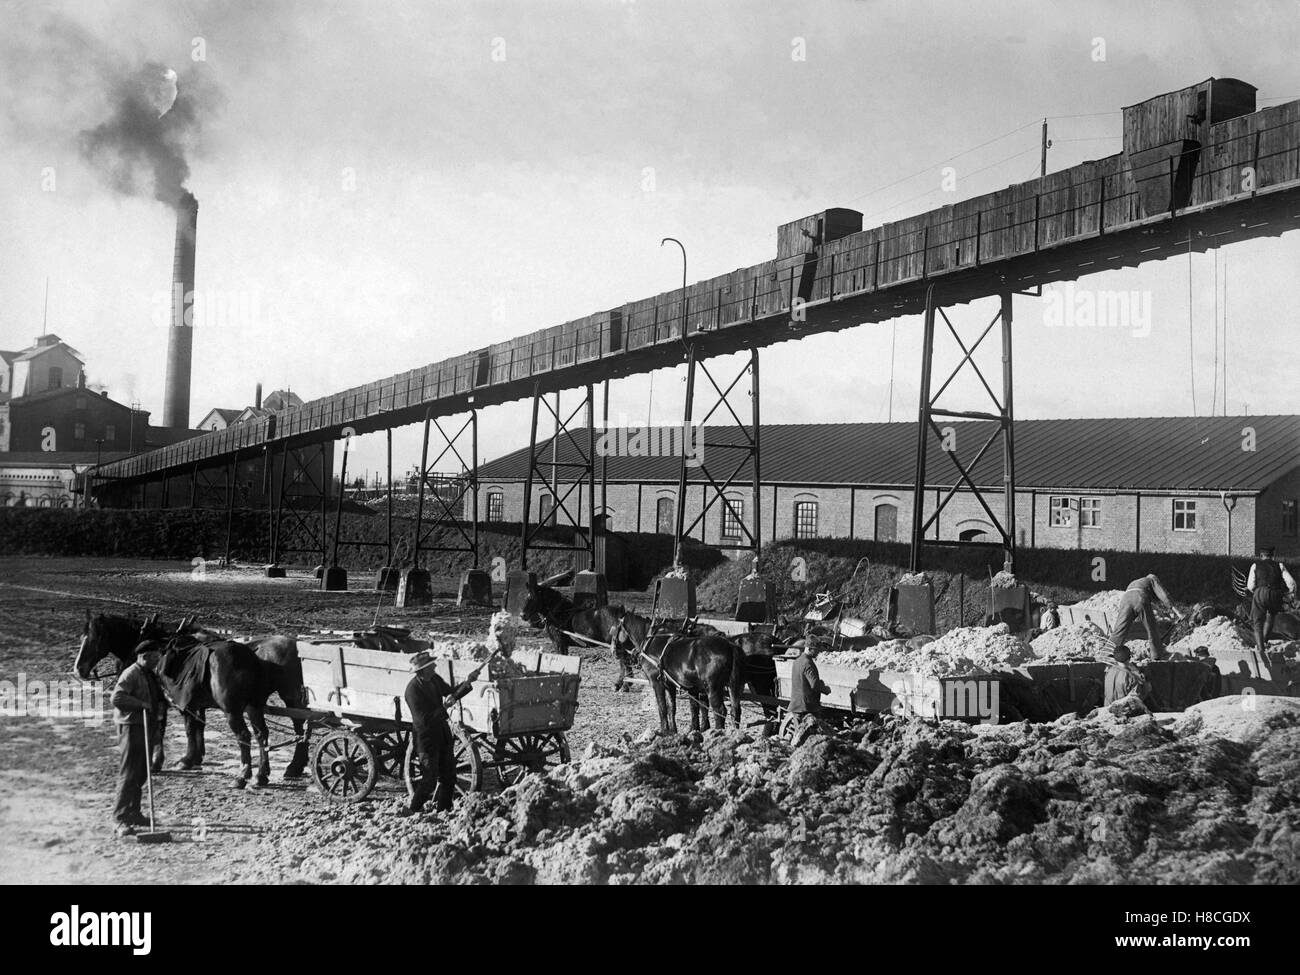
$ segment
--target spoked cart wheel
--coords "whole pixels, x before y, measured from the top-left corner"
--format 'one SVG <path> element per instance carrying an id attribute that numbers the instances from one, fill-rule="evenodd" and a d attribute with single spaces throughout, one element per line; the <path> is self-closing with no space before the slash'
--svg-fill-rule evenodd
<path id="1" fill-rule="evenodd" d="M 570 761 L 570 751 L 565 735 L 560 732 L 547 733 L 529 733 L 497 739 L 494 751 L 494 759 L 503 788 L 515 784 L 530 772 L 544 773 L 547 769 Z"/>
<path id="2" fill-rule="evenodd" d="M 312 777 L 317 786 L 330 801 L 354 802 L 365 798 L 373 789 L 379 770 L 379 764 L 373 749 L 361 735 L 349 730 L 330 730 L 316 745 L 309 762 Z"/>
<path id="3" fill-rule="evenodd" d="M 380 774 L 390 778 L 399 778 L 403 776 L 405 758 L 412 735 L 409 731 L 398 729 L 384 732 L 374 736 L 371 740 L 377 758 Z"/>
<path id="4" fill-rule="evenodd" d="M 482 764 L 477 743 L 461 725 L 453 725 L 453 750 L 456 766 L 456 796 L 480 790 L 482 785 Z M 423 769 L 415 744 L 415 737 L 413 732 L 409 737 L 404 764 L 404 778 L 409 798 L 413 798 L 415 794 L 415 783 L 422 777 Z"/>

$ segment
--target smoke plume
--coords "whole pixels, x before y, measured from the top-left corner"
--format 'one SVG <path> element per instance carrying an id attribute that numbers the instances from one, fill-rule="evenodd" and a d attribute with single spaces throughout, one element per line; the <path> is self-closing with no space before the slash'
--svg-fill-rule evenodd
<path id="1" fill-rule="evenodd" d="M 45 11 L 36 5 L 10 7 L 0 7 L 0 91 L 0 144 L 12 143 L 22 146 L 44 165 L 56 166 L 69 155 L 80 158 L 100 181 L 118 193 L 175 204 L 189 178 L 191 161 L 203 150 L 203 123 L 213 117 L 223 101 L 207 62 L 193 62 L 187 34 L 165 30 L 153 46 L 154 57 L 172 57 L 179 72 L 141 55 L 140 48 L 99 24 L 93 31 L 65 15 Z"/>
<path id="2" fill-rule="evenodd" d="M 111 117 L 81 134 L 80 146 L 83 157 L 114 191 L 131 196 L 150 196 L 174 206 L 183 193 L 190 171 L 188 156 L 198 141 L 201 117 L 200 106 L 188 85 L 177 81 L 176 73 L 158 64 L 149 64 L 118 81 L 111 98 Z"/>

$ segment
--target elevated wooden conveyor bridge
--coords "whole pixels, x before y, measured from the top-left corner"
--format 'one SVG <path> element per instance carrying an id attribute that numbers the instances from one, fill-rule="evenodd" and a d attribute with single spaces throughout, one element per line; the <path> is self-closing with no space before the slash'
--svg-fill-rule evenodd
<path id="1" fill-rule="evenodd" d="M 925 445 L 938 417 L 953 416 L 1001 419 L 1005 514 L 993 517 L 1010 560 L 1014 542 L 1014 475 L 1011 297 L 1050 284 L 1255 238 L 1276 236 L 1300 226 L 1300 100 L 1255 110 L 1255 88 L 1234 79 L 1213 79 L 1124 108 L 1124 151 L 882 226 L 863 229 L 861 214 L 843 208 L 824 211 L 780 227 L 776 258 L 327 396 L 294 409 L 239 424 L 98 468 L 94 488 L 102 504 L 184 504 L 166 484 L 187 478 L 192 490 L 242 458 L 265 457 L 271 515 L 287 510 L 283 471 L 318 466 L 320 491 L 328 493 L 328 447 L 346 433 L 365 434 L 425 422 L 426 466 L 430 430 L 441 430 L 444 444 L 460 456 L 471 488 L 478 446 L 463 450 L 438 420 L 468 414 L 465 429 L 476 435 L 478 409 L 528 398 L 533 400 L 532 444 L 537 455 L 537 418 L 550 404 L 547 394 L 574 388 L 586 392 L 574 414 L 556 418 L 564 435 L 590 437 L 584 468 L 557 478 L 592 493 L 586 511 L 595 510 L 594 384 L 688 362 L 686 419 L 691 421 L 695 373 L 709 358 L 748 350 L 750 362 L 730 386 L 714 382 L 720 395 L 750 388 L 748 420 L 731 415 L 755 434 L 742 463 L 758 482 L 758 350 L 767 345 L 911 314 L 925 315 L 916 491 L 936 483 L 925 467 Z M 1000 322 L 1003 370 L 1000 383 L 984 382 L 992 408 L 954 412 L 936 407 L 931 375 L 938 322 L 962 343 L 944 308 L 1001 295 L 1003 311 L 979 336 L 981 340 Z M 963 482 L 968 464 L 952 457 L 958 472 L 942 484 L 973 489 L 981 499 L 989 486 Z M 758 548 L 757 492 L 744 545 Z M 921 506 L 916 504 L 913 545 L 924 537 Z M 595 552 L 594 532 L 588 524 L 581 544 Z M 524 560 L 533 536 L 525 524 Z M 326 514 L 323 500 L 319 516 L 324 540 Z M 709 476 L 721 499 L 722 478 Z M 979 371 L 969 353 L 962 366 Z"/>

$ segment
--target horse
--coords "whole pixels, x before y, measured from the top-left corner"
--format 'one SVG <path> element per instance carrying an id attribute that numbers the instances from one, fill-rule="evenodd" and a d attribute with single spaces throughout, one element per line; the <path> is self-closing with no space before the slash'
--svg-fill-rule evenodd
<path id="1" fill-rule="evenodd" d="M 212 642 L 222 640 L 221 636 L 198 625 L 193 618 L 184 618 L 177 631 L 169 631 L 157 621 L 156 614 L 141 622 L 131 618 L 101 614 L 93 616 L 87 611 L 85 628 L 73 668 L 81 679 L 90 679 L 97 664 L 108 656 L 119 660 L 119 670 L 135 660 L 137 646 L 146 640 L 163 640 L 179 635 L 196 642 Z M 265 671 L 268 686 L 289 708 L 306 708 L 307 704 L 295 639 L 291 637 L 273 636 L 258 641 L 252 649 Z M 201 766 L 204 758 L 203 715 L 197 712 L 193 724 L 187 724 L 187 752 L 177 765 L 179 769 L 192 770 Z M 296 779 L 302 776 L 308 762 L 308 744 L 302 719 L 293 718 L 296 742 L 292 758 L 284 773 L 284 779 Z M 163 735 L 159 734 L 157 742 L 152 742 L 151 766 L 153 771 L 161 771 L 163 762 Z"/>
<path id="2" fill-rule="evenodd" d="M 701 711 L 704 730 L 710 727 L 710 711 L 716 716 L 719 729 L 726 726 L 726 717 L 723 704 L 724 692 L 730 692 L 732 722 L 740 728 L 740 698 L 744 682 L 743 665 L 744 653 L 736 644 L 719 635 L 688 636 L 670 633 L 648 634 L 648 622 L 635 614 L 624 614 L 614 643 L 619 644 L 631 639 L 644 672 L 655 694 L 662 733 L 676 733 L 676 693 L 680 688 L 690 699 L 692 731 L 701 730 Z M 638 640 L 633 633 L 643 634 Z"/>
<path id="3" fill-rule="evenodd" d="M 577 609 L 573 602 L 556 589 L 542 585 L 531 592 L 520 613 L 522 619 L 535 629 L 544 630 L 554 647 L 556 653 L 566 654 L 573 642 L 566 632 L 573 630 L 572 621 Z"/>
<path id="4" fill-rule="evenodd" d="M 259 765 L 254 785 L 259 788 L 269 782 L 268 732 L 263 709 L 270 692 L 269 672 L 250 645 L 227 639 L 203 640 L 192 634 L 180 634 L 161 646 L 163 654 L 158 676 L 170 702 L 185 715 L 188 747 L 186 759 L 198 758 L 191 768 L 202 761 L 204 724 L 203 711 L 214 706 L 226 714 L 228 724 L 239 745 L 240 768 L 232 785 L 243 789 L 251 775 L 251 744 L 248 723 L 252 725 L 259 749 Z"/>
<path id="5" fill-rule="evenodd" d="M 142 621 L 136 618 L 101 613 L 93 615 L 87 608 L 83 632 L 73 666 L 75 674 L 82 680 L 91 680 L 95 675 L 95 668 L 100 661 L 112 655 L 118 662 L 117 675 L 136 659 L 135 647 L 145 639 L 162 638 L 166 635 L 165 628 L 159 623 L 156 612 Z"/>
<path id="6" fill-rule="evenodd" d="M 760 631 L 741 634 L 733 640 L 743 653 L 743 678 L 752 693 L 761 698 L 760 703 L 768 730 L 775 730 L 778 713 L 776 701 L 776 669 L 774 661 L 776 649 L 774 636 Z"/>
<path id="7" fill-rule="evenodd" d="M 287 708 L 300 709 L 309 707 L 295 637 L 273 635 L 257 641 L 251 647 L 264 672 L 267 690 L 258 707 L 263 707 L 270 693 L 277 694 Z M 188 707 L 186 714 L 187 751 L 176 767 L 183 770 L 194 770 L 201 766 L 205 757 L 204 716 L 205 705 Z M 283 774 L 285 780 L 301 778 L 308 763 L 308 735 L 305 722 L 300 717 L 290 717 L 295 733 L 295 747 L 293 755 Z M 223 642 L 225 638 L 199 625 L 194 617 L 184 618 L 178 629 L 179 633 L 205 643 Z M 242 765 L 248 766 L 247 742 L 240 740 Z"/>
<path id="8" fill-rule="evenodd" d="M 626 649 L 622 652 L 616 641 L 621 621 L 626 611 L 622 606 L 585 607 L 575 610 L 570 617 L 567 629 L 572 633 L 585 638 L 593 644 L 609 647 L 621 670 L 614 684 L 614 691 L 620 691 L 631 671 L 630 661 L 635 659 L 627 654 Z M 570 641 L 572 646 L 573 638 L 561 633 Z M 577 640 L 578 645 L 584 645 L 584 640 Z"/>

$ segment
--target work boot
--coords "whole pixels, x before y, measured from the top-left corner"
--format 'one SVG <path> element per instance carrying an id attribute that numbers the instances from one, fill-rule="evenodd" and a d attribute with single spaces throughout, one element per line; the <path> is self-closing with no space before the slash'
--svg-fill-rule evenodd
<path id="1" fill-rule="evenodd" d="M 120 822 L 133 827 L 139 827 L 150 826 L 150 822 L 148 818 L 138 811 L 126 815 Z"/>

